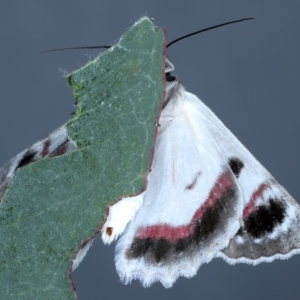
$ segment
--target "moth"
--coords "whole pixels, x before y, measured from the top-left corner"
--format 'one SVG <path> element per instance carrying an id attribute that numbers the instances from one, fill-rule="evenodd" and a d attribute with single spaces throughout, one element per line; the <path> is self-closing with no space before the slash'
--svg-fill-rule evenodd
<path id="1" fill-rule="evenodd" d="M 117 244 L 115 260 L 117 272 L 124 283 L 128 283 L 135 279 L 139 279 L 146 288 L 158 280 L 167 288 L 171 287 L 179 276 L 193 277 L 201 265 L 210 261 L 217 256 L 231 264 L 246 263 L 254 265 L 264 262 L 271 262 L 275 259 L 286 259 L 300 252 L 300 206 L 198 97 L 186 91 L 173 72 L 175 67 L 167 57 L 165 71 L 166 86 L 163 107 L 158 124 L 158 132 L 151 169 L 147 177 L 147 188 L 143 193 L 134 197 L 124 198 L 110 207 L 106 221 L 102 228 L 102 241 L 108 245 L 122 235 Z M 167 47 L 180 40 L 203 31 L 215 28 L 215 26 L 185 36 L 169 43 Z"/>
<path id="2" fill-rule="evenodd" d="M 117 244 L 115 263 L 122 282 L 127 283 L 134 279 L 140 280 L 143 286 L 147 287 L 159 280 L 166 288 L 171 287 L 179 276 L 190 277 L 194 276 L 201 265 L 219 256 L 230 264 L 245 263 L 255 265 L 261 262 L 270 262 L 276 259 L 286 259 L 300 252 L 300 207 L 288 193 L 252 155 L 197 96 L 187 92 L 174 74 L 174 65 L 166 57 L 165 76 L 165 98 L 157 126 L 158 130 L 151 169 L 147 176 L 147 186 L 144 192 L 136 196 L 123 198 L 109 207 L 107 217 L 101 230 L 103 243 L 109 244 L 122 235 Z M 65 127 L 61 127 L 42 140 L 22 152 L 6 164 L 0 171 L 0 201 L 17 169 L 39 159 L 51 156 L 57 156 L 76 149 L 76 145 L 68 138 Z M 73 262 L 73 270 L 77 267 L 91 245 L 90 241 L 77 255 Z"/>
<path id="3" fill-rule="evenodd" d="M 137 197 L 125 198 L 110 207 L 107 219 L 102 229 L 102 240 L 108 245 L 122 234 L 117 244 L 115 261 L 117 270 L 123 282 L 128 283 L 133 279 L 139 279 L 145 288 L 158 280 L 166 287 L 171 287 L 179 276 L 190 277 L 194 276 L 201 265 L 210 261 L 217 256 L 231 264 L 244 263 L 255 265 L 261 262 L 270 262 L 276 259 L 286 259 L 300 252 L 300 206 L 225 126 L 207 106 L 196 96 L 186 91 L 182 85 L 173 74 L 174 66 L 167 58 L 165 71 L 166 81 L 166 95 L 159 121 L 158 132 L 151 171 L 147 178 L 147 189 Z"/>

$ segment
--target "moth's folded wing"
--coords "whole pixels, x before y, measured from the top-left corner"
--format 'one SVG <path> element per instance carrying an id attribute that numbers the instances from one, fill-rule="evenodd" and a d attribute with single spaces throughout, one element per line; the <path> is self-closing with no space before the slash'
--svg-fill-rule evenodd
<path id="1" fill-rule="evenodd" d="M 243 225 L 234 237 L 230 241 L 229 245 L 220 252 L 220 256 L 228 262 L 232 264 L 241 262 L 255 265 L 261 262 L 270 262 L 276 259 L 286 259 L 295 254 L 300 253 L 300 211 L 299 206 L 291 196 L 273 179 L 268 178 L 257 189 L 249 200 L 243 211 Z"/>
<path id="2" fill-rule="evenodd" d="M 295 254 L 300 252 L 300 209 L 299 205 L 288 193 L 239 141 L 222 123 L 207 107 L 203 107 L 201 110 L 206 112 L 210 120 L 214 122 L 214 126 L 210 126 L 212 134 L 218 142 L 218 149 L 222 149 L 223 155 L 227 157 L 228 164 L 235 175 L 238 188 L 243 207 L 242 213 L 239 218 L 240 220 L 240 228 L 236 234 L 230 241 L 229 245 L 221 252 L 218 255 L 230 263 L 244 262 L 256 265 L 261 262 L 270 262 L 277 258 L 286 259 Z"/>
<path id="3" fill-rule="evenodd" d="M 46 157 L 53 156 L 58 156 L 63 154 L 67 152 L 74 151 L 76 148 L 75 144 L 69 139 L 67 135 L 66 128 L 63 126 L 53 132 L 43 139 L 39 141 L 34 144 L 29 148 L 23 151 L 13 158 L 0 169 L 0 203 L 5 192 L 17 169 L 35 161 Z"/>

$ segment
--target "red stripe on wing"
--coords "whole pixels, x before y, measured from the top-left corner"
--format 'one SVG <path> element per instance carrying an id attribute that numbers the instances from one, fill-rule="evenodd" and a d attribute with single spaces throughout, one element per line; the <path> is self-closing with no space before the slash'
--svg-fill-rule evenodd
<path id="1" fill-rule="evenodd" d="M 255 208 L 256 201 L 260 198 L 262 194 L 267 187 L 268 186 L 264 183 L 259 186 L 259 187 L 252 195 L 250 199 L 250 200 L 246 206 L 243 211 L 243 218 L 246 218 Z"/>
<path id="2" fill-rule="evenodd" d="M 167 224 L 163 224 L 150 226 L 139 229 L 137 233 L 136 238 L 144 239 L 148 238 L 155 239 L 159 239 L 164 238 L 170 241 L 173 241 L 190 236 L 193 232 L 195 224 L 203 215 L 206 209 L 214 206 L 218 199 L 222 198 L 222 197 L 232 186 L 232 177 L 231 172 L 227 172 L 221 175 L 210 192 L 208 197 L 204 204 L 198 208 L 189 224 L 175 227 Z"/>
<path id="3" fill-rule="evenodd" d="M 43 159 L 46 155 L 47 157 L 49 153 L 50 141 L 48 139 L 44 142 L 44 146 L 42 151 L 41 156 Z"/>

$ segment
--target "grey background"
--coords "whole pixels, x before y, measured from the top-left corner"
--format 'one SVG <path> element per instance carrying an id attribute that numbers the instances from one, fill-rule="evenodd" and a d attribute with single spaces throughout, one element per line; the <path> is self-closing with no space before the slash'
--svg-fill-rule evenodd
<path id="1" fill-rule="evenodd" d="M 296 199 L 300 200 L 299 167 L 300 87 L 299 83 L 300 67 L 300 5 L 299 1 L 211 1 L 141 1 L 13 1 L 1 1 L 0 10 L 0 142 L 0 165 L 28 146 L 67 121 L 73 109 L 72 92 L 62 75 L 77 68 L 98 52 L 90 51 L 73 51 L 39 55 L 41 50 L 63 47 L 110 44 L 117 40 L 124 31 L 143 15 L 154 17 L 157 25 L 166 27 L 169 41 L 192 31 L 231 20 L 254 16 L 256 20 L 208 32 L 176 44 L 168 50 L 168 56 L 176 66 L 176 73 L 187 89 L 200 97 L 238 137 L 274 176 Z M 219 258 L 201 267 L 197 275 L 191 279 L 180 278 L 171 289 L 165 289 L 159 284 L 154 284 L 151 288 L 143 289 L 138 281 L 126 286 L 120 282 L 114 266 L 114 246 L 103 246 L 98 237 L 86 258 L 73 275 L 79 299 L 204 299 L 298 299 L 300 294 L 300 283 L 299 279 L 300 255 L 285 261 L 276 261 L 270 264 L 265 263 L 255 267 L 244 265 L 230 266 Z"/>

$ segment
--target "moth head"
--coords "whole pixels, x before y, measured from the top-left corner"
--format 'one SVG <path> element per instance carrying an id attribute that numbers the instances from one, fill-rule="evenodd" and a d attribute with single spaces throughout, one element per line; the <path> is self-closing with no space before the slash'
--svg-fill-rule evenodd
<path id="1" fill-rule="evenodd" d="M 171 73 L 175 70 L 174 66 L 168 58 L 166 56 L 165 69 L 166 91 L 164 105 L 163 103 L 163 108 L 165 108 L 172 98 L 174 96 L 180 91 L 180 86 L 181 86 L 178 81 L 176 76 Z M 168 48 L 172 45 L 182 40 L 198 34 L 207 31 L 214 29 L 232 24 L 250 20 L 252 20 L 255 18 L 244 18 L 242 19 L 236 20 L 209 27 L 187 34 L 176 39 L 170 42 L 166 45 L 166 48 Z"/>
<path id="2" fill-rule="evenodd" d="M 179 83 L 176 76 L 172 73 L 175 69 L 175 68 L 172 62 L 166 57 L 165 66 L 165 75 L 166 89 L 165 100 L 163 106 L 164 108 L 170 100 L 174 94 L 178 90 L 179 84 Z"/>

